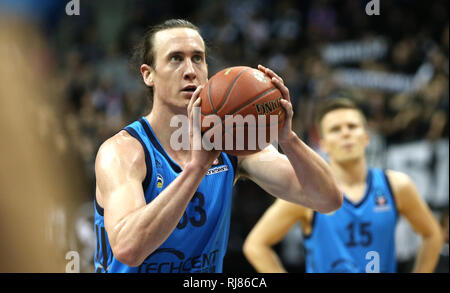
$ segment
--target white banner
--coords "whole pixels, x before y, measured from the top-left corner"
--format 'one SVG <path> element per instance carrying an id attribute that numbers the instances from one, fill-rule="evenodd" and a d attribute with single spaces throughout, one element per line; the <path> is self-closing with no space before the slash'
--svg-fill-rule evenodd
<path id="1" fill-rule="evenodd" d="M 424 62 L 414 75 L 408 74 L 394 73 L 355 69 L 347 68 L 337 69 L 333 76 L 335 80 L 340 86 L 347 87 L 352 87 L 367 88 L 381 90 L 393 93 L 402 92 L 413 92 L 421 88 L 429 82 L 432 78 L 434 73 L 434 69 L 432 65 Z"/>
<path id="2" fill-rule="evenodd" d="M 349 41 L 331 44 L 324 47 L 321 52 L 322 58 L 328 63 L 333 65 L 347 63 L 351 63 L 360 62 L 366 60 L 376 60 L 381 58 L 385 56 L 388 49 L 388 45 L 385 39 L 381 37 L 370 40 L 360 41 Z"/>
<path id="3" fill-rule="evenodd" d="M 448 205 L 449 199 L 449 184 L 448 180 L 449 172 L 449 141 L 445 139 L 434 143 L 425 140 L 404 144 L 390 146 L 387 151 L 387 168 L 406 173 L 409 175 L 416 185 L 420 193 L 428 203 L 436 207 Z"/>

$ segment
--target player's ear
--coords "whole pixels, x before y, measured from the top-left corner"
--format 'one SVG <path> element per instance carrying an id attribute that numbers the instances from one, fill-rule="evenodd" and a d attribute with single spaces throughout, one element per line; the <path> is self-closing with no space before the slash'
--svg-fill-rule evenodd
<path id="1" fill-rule="evenodd" d="M 140 68 L 141 73 L 145 84 L 150 87 L 153 87 L 154 83 L 153 79 L 154 71 L 152 67 L 146 64 L 142 64 Z"/>

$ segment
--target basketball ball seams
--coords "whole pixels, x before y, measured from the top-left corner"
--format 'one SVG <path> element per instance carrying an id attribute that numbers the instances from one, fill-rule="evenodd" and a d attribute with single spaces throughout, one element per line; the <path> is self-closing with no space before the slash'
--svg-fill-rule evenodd
<path id="1" fill-rule="evenodd" d="M 242 70 L 235 78 L 228 89 L 227 93 L 222 103 L 218 108 L 216 112 L 216 113 L 222 109 L 229 97 L 232 89 L 236 83 L 239 78 L 240 78 L 243 73 L 251 69 L 252 68 L 246 68 Z"/>
<path id="2" fill-rule="evenodd" d="M 211 87 L 213 80 L 212 78 L 211 81 L 210 80 L 209 85 L 208 94 L 210 102 L 213 112 L 213 114 L 216 114 L 217 113 L 217 109 L 216 111 L 212 100 L 211 91 Z"/>

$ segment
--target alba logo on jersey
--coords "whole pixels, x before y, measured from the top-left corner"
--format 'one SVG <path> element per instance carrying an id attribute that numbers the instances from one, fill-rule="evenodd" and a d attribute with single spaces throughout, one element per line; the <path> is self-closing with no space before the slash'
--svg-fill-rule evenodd
<path id="1" fill-rule="evenodd" d="M 162 188 L 164 183 L 164 180 L 161 174 L 157 174 L 157 188 Z"/>
<path id="2" fill-rule="evenodd" d="M 389 204 L 387 199 L 385 195 L 381 192 L 377 191 L 375 197 L 375 201 L 376 207 L 375 205 L 374 211 L 377 212 L 387 211 L 391 209 L 391 205 Z"/>

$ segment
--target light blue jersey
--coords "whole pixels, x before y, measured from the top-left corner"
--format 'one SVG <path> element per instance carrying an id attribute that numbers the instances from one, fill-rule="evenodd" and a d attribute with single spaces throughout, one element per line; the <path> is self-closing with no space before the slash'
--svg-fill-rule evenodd
<path id="1" fill-rule="evenodd" d="M 222 153 L 204 177 L 176 228 L 164 243 L 144 260 L 140 267 L 130 267 L 118 261 L 112 253 L 104 223 L 103 210 L 95 200 L 95 230 L 97 237 L 97 247 L 94 260 L 96 272 L 158 273 L 222 272 L 222 264 L 226 251 L 229 233 L 233 184 L 237 165 L 237 157 Z M 162 147 L 147 120 L 144 117 L 124 128 L 128 133 L 139 141 L 144 149 L 147 174 L 142 184 L 147 204 L 157 197 L 180 173 L 181 169 L 168 155 Z"/>
<path id="2" fill-rule="evenodd" d="M 333 213 L 327 214 L 314 213 L 311 234 L 305 237 L 304 243 L 306 250 L 306 273 L 344 273 L 348 272 L 363 273 L 370 271 L 376 271 L 378 267 L 380 273 L 396 273 L 395 243 L 395 228 L 397 220 L 397 212 L 394 198 L 387 178 L 383 170 L 374 168 L 368 170 L 366 192 L 362 200 L 358 203 L 353 203 L 344 197 L 342 207 Z"/>

